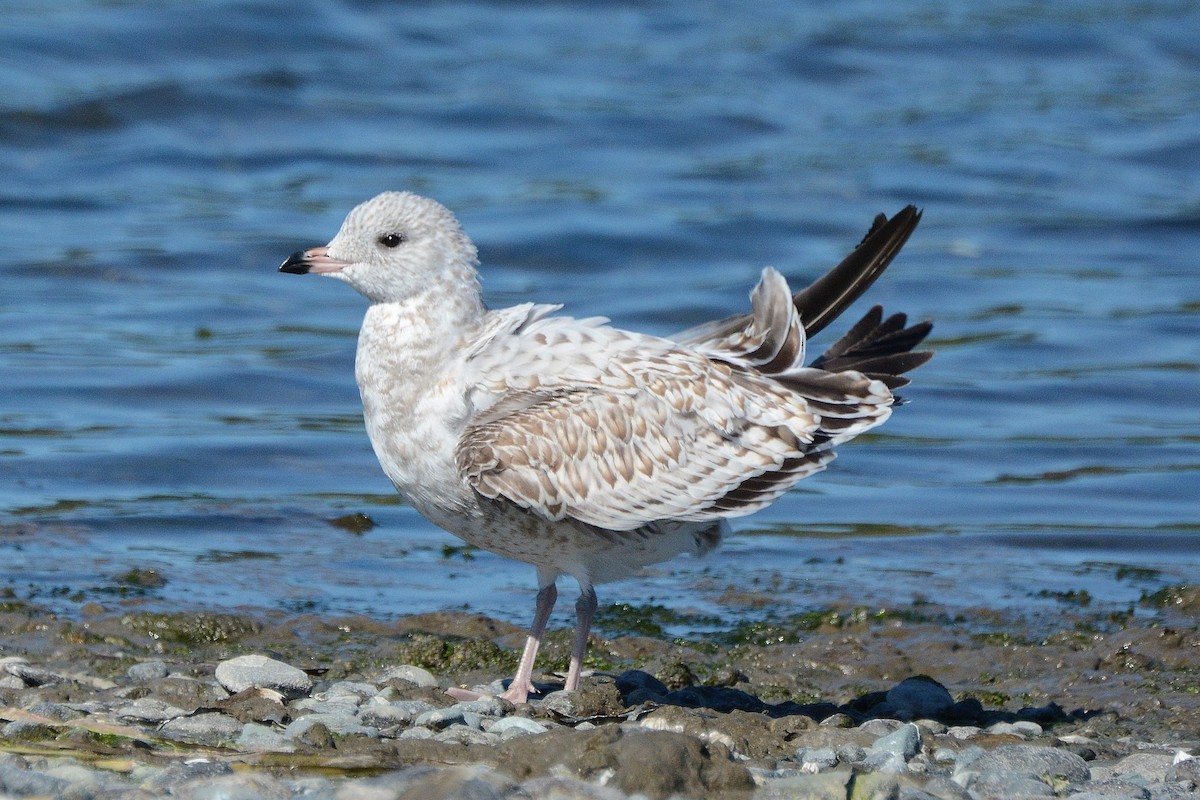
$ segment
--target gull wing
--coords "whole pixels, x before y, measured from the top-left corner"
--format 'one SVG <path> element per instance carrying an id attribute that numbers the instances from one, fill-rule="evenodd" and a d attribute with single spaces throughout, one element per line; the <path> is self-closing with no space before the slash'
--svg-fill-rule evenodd
<path id="1" fill-rule="evenodd" d="M 852 370 L 836 373 L 789 364 L 776 375 L 765 375 L 758 366 L 803 357 L 803 332 L 783 277 L 769 270 L 753 295 L 754 307 L 747 324 L 752 335 L 744 352 L 726 351 L 721 359 L 671 341 L 610 328 L 604 321 L 538 316 L 521 309 L 504 310 L 503 321 L 490 324 L 491 338 L 472 352 L 466 364 L 473 413 L 460 439 L 455 459 L 463 479 L 484 497 L 506 500 L 550 520 L 570 518 L 607 530 L 631 530 L 662 521 L 699 522 L 746 514 L 768 505 L 800 479 L 823 468 L 833 457 L 832 446 L 884 421 L 894 398 L 884 383 Z"/>

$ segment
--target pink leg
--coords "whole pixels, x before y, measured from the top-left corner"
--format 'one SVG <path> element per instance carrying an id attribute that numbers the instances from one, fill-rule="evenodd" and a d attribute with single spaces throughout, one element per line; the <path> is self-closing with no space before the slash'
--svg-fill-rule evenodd
<path id="1" fill-rule="evenodd" d="M 509 687 L 500 697 L 515 703 L 527 702 L 529 693 L 533 691 L 532 680 L 533 668 L 540 642 L 557 598 L 557 592 L 553 577 L 549 582 L 542 585 L 537 595 L 535 614 L 516 674 Z"/>
<path id="2" fill-rule="evenodd" d="M 581 592 L 576 604 L 576 615 L 577 619 L 573 642 L 572 652 L 565 689 L 570 690 L 578 689 L 582 664 L 586 651 L 591 625 L 597 606 L 597 599 L 594 589 L 590 586 L 581 586 Z"/>

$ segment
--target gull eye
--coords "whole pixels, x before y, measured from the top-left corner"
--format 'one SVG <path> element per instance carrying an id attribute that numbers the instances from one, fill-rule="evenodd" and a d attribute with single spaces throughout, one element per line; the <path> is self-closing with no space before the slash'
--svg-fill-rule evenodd
<path id="1" fill-rule="evenodd" d="M 390 233 L 379 237 L 378 242 L 382 245 L 389 248 L 395 248 L 405 241 L 405 237 L 403 235 L 396 233 Z"/>

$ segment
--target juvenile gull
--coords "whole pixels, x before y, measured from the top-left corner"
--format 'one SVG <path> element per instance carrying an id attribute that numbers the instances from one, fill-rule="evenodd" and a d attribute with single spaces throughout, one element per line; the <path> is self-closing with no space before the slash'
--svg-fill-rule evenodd
<path id="1" fill-rule="evenodd" d="M 606 319 L 557 316 L 560 305 L 525 304 L 491 311 L 482 302 L 476 249 L 448 208 L 408 192 L 386 192 L 352 209 L 330 244 L 294 253 L 280 267 L 281 272 L 324 274 L 347 282 L 370 301 L 359 336 L 355 366 L 367 431 L 382 468 L 403 497 L 422 515 L 470 544 L 534 565 L 539 582 L 535 614 L 517 673 L 503 696 L 517 703 L 528 700 L 537 649 L 557 596 L 556 579 L 564 573 L 578 580 L 577 620 L 566 688 L 576 689 L 597 599 L 593 587 L 685 551 L 701 553 L 713 548 L 727 530 L 727 519 L 760 510 L 834 458 L 834 447 L 885 421 L 897 401 L 892 390 L 909 382 L 901 374 L 928 361 L 932 353 L 912 350 L 932 329 L 929 321 L 908 327 L 903 313 L 887 317 L 877 305 L 811 365 L 804 366 L 806 340 L 838 316 L 881 274 L 918 224 L 921 212 L 909 205 L 889 221 L 881 214 L 859 246 L 829 273 L 793 296 L 783 275 L 767 267 L 751 296 L 752 311 L 695 328 L 668 339 L 612 328 Z"/>

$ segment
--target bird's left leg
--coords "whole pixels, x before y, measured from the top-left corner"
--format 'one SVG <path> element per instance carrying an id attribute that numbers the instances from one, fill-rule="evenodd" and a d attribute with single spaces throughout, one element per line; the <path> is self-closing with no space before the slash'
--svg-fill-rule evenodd
<path id="1" fill-rule="evenodd" d="M 565 686 L 566 691 L 578 689 L 583 660 L 586 653 L 591 626 L 597 607 L 597 598 L 593 587 L 589 584 L 581 584 L 581 592 L 576 604 L 576 621 L 571 658 Z"/>

